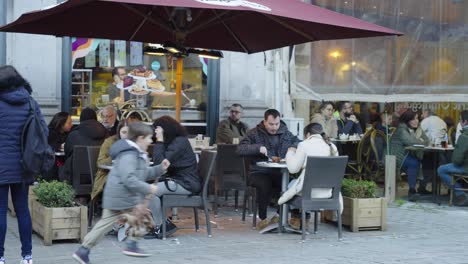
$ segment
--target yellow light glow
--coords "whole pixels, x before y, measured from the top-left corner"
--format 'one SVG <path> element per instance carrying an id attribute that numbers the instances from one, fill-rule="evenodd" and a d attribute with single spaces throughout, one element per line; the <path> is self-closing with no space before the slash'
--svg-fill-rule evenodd
<path id="1" fill-rule="evenodd" d="M 341 66 L 340 71 L 349 71 L 350 69 L 350 65 L 349 64 L 345 64 Z"/>
<path id="2" fill-rule="evenodd" d="M 338 51 L 334 51 L 330 53 L 329 56 L 335 59 L 336 59 L 341 56 L 341 53 Z"/>
<path id="3" fill-rule="evenodd" d="M 352 67 L 356 66 L 356 62 L 354 61 L 352 61 L 351 64 L 351 66 L 354 66 Z"/>

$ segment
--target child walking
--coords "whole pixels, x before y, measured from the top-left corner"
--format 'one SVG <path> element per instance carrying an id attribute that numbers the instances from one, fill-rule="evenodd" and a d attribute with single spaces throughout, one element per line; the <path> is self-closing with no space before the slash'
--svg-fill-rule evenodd
<path id="1" fill-rule="evenodd" d="M 163 160 L 160 165 L 149 168 L 149 161 L 146 152 L 147 148 L 152 142 L 153 129 L 146 125 L 140 122 L 134 122 L 129 124 L 128 138 L 120 140 L 113 144 L 110 150 L 110 154 L 114 162 L 113 167 L 108 176 L 107 182 L 103 194 L 103 210 L 102 217 L 85 237 L 83 242 L 79 249 L 73 254 L 73 258 L 81 264 L 85 264 L 89 263 L 89 257 L 90 249 L 95 246 L 104 235 L 111 230 L 117 219 L 126 213 L 130 213 L 137 205 L 141 205 L 145 196 L 156 192 L 156 185 L 146 183 L 146 181 L 153 180 L 157 177 L 163 175 L 171 163 L 167 160 Z M 126 248 L 122 251 L 126 255 L 140 257 L 146 257 L 150 255 L 146 253 L 138 247 L 136 238 L 130 233 L 126 243 Z"/>

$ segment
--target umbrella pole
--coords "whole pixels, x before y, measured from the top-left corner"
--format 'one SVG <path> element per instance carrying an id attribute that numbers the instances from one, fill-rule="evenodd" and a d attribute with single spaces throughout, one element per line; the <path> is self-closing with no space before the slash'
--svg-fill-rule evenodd
<path id="1" fill-rule="evenodd" d="M 176 82 L 176 119 L 179 123 L 181 120 L 181 103 L 182 87 L 183 59 L 182 57 L 177 57 Z"/>

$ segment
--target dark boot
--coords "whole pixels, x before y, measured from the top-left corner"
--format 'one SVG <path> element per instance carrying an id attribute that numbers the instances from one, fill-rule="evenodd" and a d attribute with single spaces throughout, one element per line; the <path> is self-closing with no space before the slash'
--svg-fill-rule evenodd
<path id="1" fill-rule="evenodd" d="M 419 195 L 414 188 L 410 188 L 408 192 L 408 200 L 412 202 L 415 202 L 419 199 Z"/>
<path id="2" fill-rule="evenodd" d="M 421 195 L 431 195 L 432 193 L 432 192 L 427 190 L 426 187 L 426 185 L 420 185 L 418 189 L 418 193 Z"/>

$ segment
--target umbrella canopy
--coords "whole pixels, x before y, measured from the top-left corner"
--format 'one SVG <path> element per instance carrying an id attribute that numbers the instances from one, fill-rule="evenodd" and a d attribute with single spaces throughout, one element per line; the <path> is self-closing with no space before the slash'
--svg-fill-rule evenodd
<path id="1" fill-rule="evenodd" d="M 322 40 L 371 37 L 403 34 L 396 31 L 296 0 L 254 0 L 250 1 L 236 0 L 71 0 L 47 9 L 24 14 L 17 20 L 0 28 L 0 31 L 92 38 L 100 38 L 157 43 L 165 43 L 169 42 L 188 47 L 234 51 L 252 53 L 308 42 Z"/>

